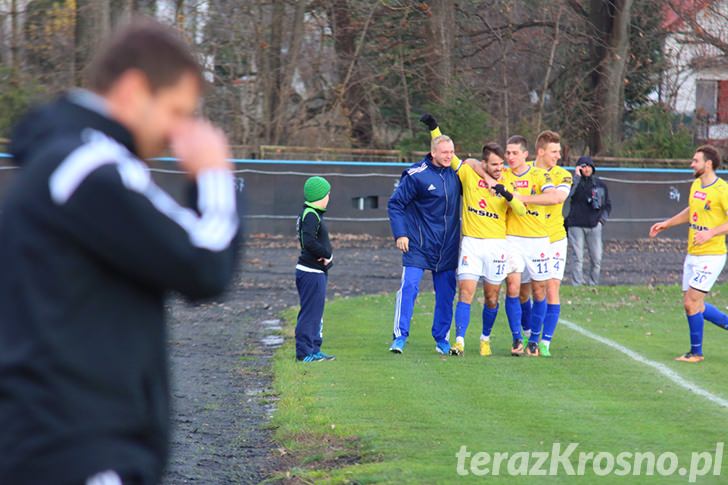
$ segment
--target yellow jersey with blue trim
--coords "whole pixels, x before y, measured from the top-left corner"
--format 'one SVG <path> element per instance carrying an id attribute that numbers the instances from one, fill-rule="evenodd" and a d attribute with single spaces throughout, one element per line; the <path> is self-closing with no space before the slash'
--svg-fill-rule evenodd
<path id="1" fill-rule="evenodd" d="M 558 204 L 544 207 L 546 215 L 546 222 L 548 234 L 551 243 L 556 242 L 566 238 L 566 231 L 564 227 L 564 221 L 563 210 L 564 202 Z M 566 191 L 567 196 L 571 189 L 573 182 L 573 176 L 569 171 L 557 165 L 552 167 L 547 171 L 556 190 Z"/>
<path id="2" fill-rule="evenodd" d="M 462 202 L 462 235 L 470 237 L 484 239 L 505 239 L 507 214 L 510 205 L 502 196 L 492 193 L 487 184 L 468 164 L 463 163 L 457 172 L 461 182 L 463 191 Z"/>
<path id="3" fill-rule="evenodd" d="M 517 175 L 511 168 L 504 169 L 503 174 L 504 185 L 512 192 L 522 195 L 535 195 L 543 193 L 543 191 L 554 187 L 549 174 L 544 170 L 528 163 L 526 170 Z M 543 206 L 531 204 L 526 204 L 526 214 L 520 216 L 512 212 L 507 219 L 507 235 L 522 237 L 539 238 L 549 236 L 546 224 L 546 213 Z"/>
<path id="4" fill-rule="evenodd" d="M 726 253 L 725 235 L 717 236 L 700 245 L 695 245 L 693 239 L 696 231 L 703 231 L 717 227 L 728 221 L 728 182 L 718 177 L 715 182 L 707 186 L 703 187 L 700 179 L 696 179 L 691 185 L 689 199 L 689 220 L 688 243 L 688 255 L 721 255 Z"/>

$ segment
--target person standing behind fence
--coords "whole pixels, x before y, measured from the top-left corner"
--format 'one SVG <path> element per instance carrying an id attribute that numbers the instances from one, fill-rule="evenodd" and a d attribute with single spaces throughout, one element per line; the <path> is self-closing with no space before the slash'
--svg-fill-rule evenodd
<path id="1" fill-rule="evenodd" d="M 76 90 L 30 113 L 13 132 L 11 148 L 16 163 L 23 166 L 6 196 L 0 215 L 0 453 L 0 484 L 110 485 L 159 483 L 168 457 L 170 405 L 164 296 L 172 290 L 194 300 L 220 295 L 234 275 L 239 224 L 229 147 L 223 133 L 206 121 L 195 119 L 204 82 L 201 69 L 188 47 L 174 31 L 151 20 L 137 19 L 118 32 L 99 50 L 88 71 L 90 91 Z M 160 154 L 168 146 L 188 175 L 191 189 L 190 208 L 181 205 L 154 183 L 143 160 Z"/>
<path id="2" fill-rule="evenodd" d="M 574 258 L 572 269 L 572 284 L 576 286 L 585 285 L 599 285 L 603 248 L 602 231 L 611 211 L 611 202 L 606 184 L 595 175 L 595 166 L 591 157 L 583 156 L 578 159 L 575 171 L 575 181 L 570 199 L 570 208 L 565 222 L 568 232 L 568 238 Z M 585 244 L 589 253 L 591 265 L 585 280 L 583 271 L 584 253 Z"/>
<path id="3" fill-rule="evenodd" d="M 426 269 L 432 272 L 436 301 L 431 334 L 435 340 L 437 353 L 446 355 L 450 353 L 449 333 L 453 314 L 453 302 L 456 291 L 456 273 L 460 240 L 460 206 L 461 184 L 457 174 L 460 165 L 451 168 L 454 152 L 454 144 L 449 137 L 442 135 L 431 140 L 431 152 L 420 162 L 403 172 L 398 185 L 388 204 L 389 219 L 397 248 L 403 252 L 403 269 L 400 288 L 396 295 L 393 342 L 389 349 L 392 353 L 402 353 L 409 335 L 410 326 L 420 281 Z M 437 123 L 431 116 L 423 120 L 431 131 L 437 127 Z"/>
<path id="4" fill-rule="evenodd" d="M 304 206 L 297 220 L 297 232 L 301 251 L 296 268 L 296 286 L 299 294 L 300 306 L 295 332 L 297 360 L 303 362 L 315 362 L 335 359 L 334 356 L 321 352 L 324 308 L 325 304 L 328 272 L 332 265 L 333 254 L 327 228 L 323 219 L 330 199 L 330 184 L 324 177 L 315 176 L 307 179 L 304 185 Z"/>

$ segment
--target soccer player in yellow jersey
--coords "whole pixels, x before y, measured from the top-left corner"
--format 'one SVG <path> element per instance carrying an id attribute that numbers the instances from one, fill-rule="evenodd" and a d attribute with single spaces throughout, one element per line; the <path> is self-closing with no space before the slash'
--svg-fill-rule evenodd
<path id="1" fill-rule="evenodd" d="M 522 287 L 526 293 L 530 282 L 533 299 L 531 336 L 535 333 L 534 325 L 538 326 L 539 333 L 546 311 L 546 282 L 550 277 L 550 250 L 549 233 L 547 228 L 545 207 L 526 202 L 529 197 L 547 194 L 555 189 L 548 172 L 538 167 L 525 163 L 528 155 L 526 138 L 516 135 L 508 139 L 506 149 L 506 159 L 509 165 L 503 177 L 513 188 L 518 197 L 526 203 L 527 213 L 522 216 L 515 215 L 507 219 L 507 241 L 513 254 L 512 263 L 507 280 L 506 312 L 509 320 L 521 320 L 522 311 L 520 298 Z M 534 356 L 540 355 L 537 341 L 530 338 L 526 354 Z M 519 351 L 514 342 L 513 355 L 518 355 Z M 519 352 L 523 353 L 522 344 Z"/>
<path id="2" fill-rule="evenodd" d="M 484 294 L 485 302 L 482 315 L 482 330 L 480 342 L 480 355 L 485 356 L 491 355 L 490 342 L 490 334 L 499 309 L 498 300 L 500 287 L 507 274 L 509 255 L 506 239 L 506 226 L 507 214 L 511 211 L 518 214 L 525 214 L 525 206 L 501 183 L 501 177 L 504 166 L 504 152 L 498 144 L 490 143 L 483 147 L 482 162 L 485 172 L 495 183 L 492 190 L 488 183 L 477 174 L 468 164 L 464 164 L 458 173 L 463 187 L 462 214 L 462 237 L 458 270 L 459 295 L 455 313 L 456 340 L 451 349 L 452 355 L 461 355 L 464 351 L 464 338 L 470 319 L 470 308 L 479 280 L 484 279 Z M 522 339 L 520 325 L 520 321 L 509 321 L 514 341 Z"/>
<path id="3" fill-rule="evenodd" d="M 464 351 L 464 338 L 470 319 L 470 307 L 480 279 L 484 280 L 484 293 L 485 303 L 482 314 L 483 324 L 480 342 L 480 354 L 484 356 L 491 355 L 490 334 L 498 312 L 498 299 L 500 286 L 507 274 L 509 255 L 506 239 L 506 221 L 510 211 L 522 215 L 526 212 L 525 206 L 503 185 L 504 152 L 497 143 L 488 143 L 482 149 L 482 161 L 467 159 L 462 164 L 454 158 L 452 163 L 460 168 L 457 173 L 461 181 L 463 193 L 462 206 L 462 236 L 458 274 L 459 297 L 455 312 L 456 340 L 451 347 L 451 355 L 462 355 Z M 520 320 L 509 321 L 514 341 L 522 342 Z M 439 127 L 430 131 L 433 138 L 441 134 Z"/>
<path id="4" fill-rule="evenodd" d="M 546 283 L 546 300 L 547 304 L 545 316 L 543 322 L 533 321 L 529 342 L 536 342 L 541 356 L 550 357 L 550 343 L 557 325 L 560 314 L 560 285 L 563 278 L 568 244 L 564 226 L 563 205 L 570 192 L 573 180 L 571 173 L 556 164 L 561 157 L 560 137 L 558 133 L 547 130 L 539 134 L 536 141 L 536 149 L 537 155 L 534 165 L 546 171 L 549 175 L 555 189 L 539 195 L 525 196 L 521 199 L 529 205 L 536 204 L 542 205 L 546 216 L 546 227 L 549 238 L 550 247 L 549 256 L 549 278 Z M 542 341 L 537 340 L 543 328 Z M 524 295 L 522 291 L 521 297 L 523 309 Z"/>
<path id="5" fill-rule="evenodd" d="M 694 363 L 704 361 L 702 345 L 704 319 L 728 331 L 728 316 L 712 305 L 704 302 L 705 296 L 710 290 L 720 274 L 726 262 L 726 250 L 725 235 L 728 231 L 728 183 L 717 176 L 715 172 L 720 166 L 720 155 L 714 147 L 707 145 L 697 148 L 691 163 L 695 179 L 690 189 L 688 207 L 669 219 L 655 224 L 650 229 L 649 237 L 654 237 L 665 229 L 685 223 L 689 224 L 688 239 L 688 249 L 684 264 L 682 289 L 684 293 L 684 306 L 689 326 L 691 347 L 689 352 L 675 359 L 679 361 Z"/>

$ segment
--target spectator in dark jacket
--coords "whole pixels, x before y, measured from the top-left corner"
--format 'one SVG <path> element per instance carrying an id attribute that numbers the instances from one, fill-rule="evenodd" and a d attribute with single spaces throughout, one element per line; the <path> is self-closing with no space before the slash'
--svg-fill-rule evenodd
<path id="1" fill-rule="evenodd" d="M 221 294 L 233 275 L 238 221 L 235 192 L 225 135 L 206 121 L 193 119 L 204 83 L 198 62 L 172 30 L 150 20 L 139 19 L 118 33 L 98 53 L 88 70 L 90 91 L 76 90 L 29 114 L 13 133 L 11 147 L 15 163 L 22 166 L 10 189 L 0 212 L 0 440 L 0 483 L 18 485 L 55 484 L 156 484 L 161 480 L 168 453 L 170 399 L 164 314 L 165 296 L 171 289 L 193 299 Z M 169 143 L 182 168 L 188 173 L 194 198 L 187 207 L 179 204 L 153 181 L 143 159 L 159 155 Z"/>
<path id="2" fill-rule="evenodd" d="M 568 231 L 568 237 L 574 259 L 574 263 L 572 267 L 572 284 L 576 286 L 585 284 L 590 285 L 598 285 L 599 281 L 603 248 L 602 235 L 602 229 L 611 211 L 611 203 L 609 198 L 607 186 L 595 175 L 595 164 L 590 156 L 579 157 L 575 171 L 575 179 L 570 200 L 570 207 L 568 215 L 565 221 Z M 583 270 L 584 248 L 586 244 L 591 260 L 591 267 L 585 280 Z"/>

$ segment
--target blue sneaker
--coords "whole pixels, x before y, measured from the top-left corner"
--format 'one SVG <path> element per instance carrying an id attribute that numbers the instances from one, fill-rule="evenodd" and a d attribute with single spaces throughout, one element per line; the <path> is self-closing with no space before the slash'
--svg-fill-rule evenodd
<path id="1" fill-rule="evenodd" d="M 315 355 L 319 357 L 321 357 L 322 360 L 327 361 L 331 361 L 336 359 L 337 358 L 333 355 L 324 353 L 325 352 L 320 351 L 315 354 Z"/>
<path id="2" fill-rule="evenodd" d="M 324 358 L 317 353 L 315 354 L 311 354 L 307 355 L 302 359 L 298 359 L 299 362 L 309 363 L 312 362 L 318 362 L 324 360 Z"/>
<path id="3" fill-rule="evenodd" d="M 404 348 L 406 344 L 407 337 L 401 336 L 396 338 L 395 338 L 392 344 L 389 349 L 389 351 L 395 353 L 399 354 L 403 353 Z"/>
<path id="4" fill-rule="evenodd" d="M 447 340 L 443 340 L 436 343 L 436 351 L 440 354 L 445 355 L 449 355 L 450 353 L 450 344 Z"/>

